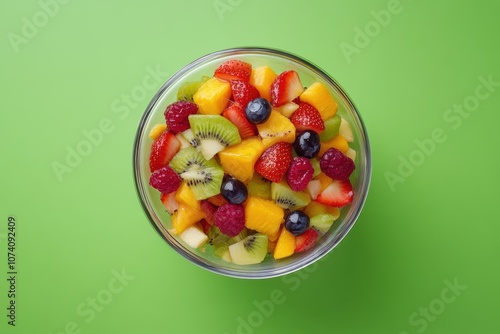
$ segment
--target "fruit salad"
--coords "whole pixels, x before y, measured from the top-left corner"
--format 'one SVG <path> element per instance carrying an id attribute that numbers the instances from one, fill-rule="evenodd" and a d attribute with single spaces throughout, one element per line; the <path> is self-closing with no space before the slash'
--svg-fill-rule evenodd
<path id="1" fill-rule="evenodd" d="M 177 236 L 189 247 L 211 252 L 225 261 L 240 265 L 256 264 L 268 259 L 280 260 L 313 248 L 319 239 L 330 230 L 340 215 L 342 208 L 351 204 L 354 194 L 350 179 L 355 168 L 356 151 L 350 147 L 355 138 L 347 120 L 337 114 L 338 106 L 328 87 L 318 81 L 305 88 L 297 71 L 289 70 L 277 74 L 270 66 L 255 67 L 244 61 L 233 59 L 219 64 L 214 73 L 195 82 L 186 82 L 179 88 L 176 101 L 167 106 L 164 112 L 165 121 L 153 127 L 149 135 L 152 141 L 149 156 L 150 186 L 158 190 L 158 195 L 166 210 L 171 215 L 169 232 Z"/>

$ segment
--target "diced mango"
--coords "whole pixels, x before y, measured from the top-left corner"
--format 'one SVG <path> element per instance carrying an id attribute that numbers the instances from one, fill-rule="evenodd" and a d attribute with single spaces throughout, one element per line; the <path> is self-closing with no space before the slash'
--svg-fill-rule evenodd
<path id="1" fill-rule="evenodd" d="M 273 255 L 274 259 L 279 259 L 287 257 L 293 254 L 295 249 L 295 236 L 284 227 L 281 230 L 281 232 L 276 244 Z"/>
<path id="2" fill-rule="evenodd" d="M 319 82 L 315 82 L 304 91 L 300 96 L 300 101 L 308 103 L 315 107 L 320 113 L 323 121 L 335 115 L 338 109 L 338 105 L 331 94 L 328 88 L 324 84 Z"/>
<path id="3" fill-rule="evenodd" d="M 189 227 L 193 225 L 205 217 L 204 212 L 199 209 L 195 209 L 188 206 L 184 204 L 180 204 L 179 208 L 171 217 L 171 225 L 173 232 L 179 235 Z"/>
<path id="4" fill-rule="evenodd" d="M 249 83 L 256 88 L 259 92 L 261 97 L 265 98 L 266 100 L 270 101 L 270 86 L 277 76 L 277 74 L 268 66 L 262 66 L 260 67 L 253 68 L 252 73 L 250 77 Z"/>
<path id="5" fill-rule="evenodd" d="M 218 153 L 221 164 L 225 172 L 230 174 L 234 177 L 243 182 L 246 182 L 252 178 L 254 173 L 254 165 L 264 150 L 264 146 L 259 138 L 255 137 L 244 140 L 238 144 L 231 146 Z"/>
<path id="6" fill-rule="evenodd" d="M 187 184 L 186 182 L 182 182 L 181 186 L 178 189 L 175 195 L 175 199 L 181 204 L 187 205 L 188 206 L 194 209 L 200 209 L 200 203 L 195 197 L 191 189 Z"/>
<path id="7" fill-rule="evenodd" d="M 164 123 L 158 123 L 160 124 L 156 124 L 151 130 L 149 134 L 149 137 L 153 140 L 155 140 L 167 129 L 167 125 Z"/>
<path id="8" fill-rule="evenodd" d="M 199 110 L 198 110 L 200 114 L 207 114 L 218 115 L 222 113 L 228 103 L 231 96 L 231 90 L 229 82 L 223 81 L 217 78 L 213 77 L 202 84 L 193 97 L 194 102 L 198 105 Z"/>
<path id="9" fill-rule="evenodd" d="M 284 210 L 273 202 L 275 201 L 261 199 L 256 197 L 249 197 L 245 203 L 245 226 L 250 229 L 266 234 L 270 236 L 276 233 L 279 229 L 284 217 Z"/>
<path id="10" fill-rule="evenodd" d="M 349 149 L 349 146 L 347 141 L 344 137 L 339 134 L 333 138 L 329 141 L 321 143 L 321 147 L 318 155 L 321 156 L 329 149 L 331 148 L 335 148 L 342 152 L 342 153 L 346 154 Z"/>
<path id="11" fill-rule="evenodd" d="M 288 118 L 284 116 L 277 111 L 272 109 L 269 119 L 265 122 L 257 125 L 258 132 L 262 139 L 263 144 L 265 149 L 269 148 L 269 147 L 278 142 L 294 143 L 295 139 L 295 127 Z"/>

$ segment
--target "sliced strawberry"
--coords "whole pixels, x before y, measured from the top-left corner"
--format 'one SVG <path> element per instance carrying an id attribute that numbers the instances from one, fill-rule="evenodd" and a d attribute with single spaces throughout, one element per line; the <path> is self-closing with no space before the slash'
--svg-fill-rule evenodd
<path id="1" fill-rule="evenodd" d="M 296 236 L 295 241 L 295 252 L 302 252 L 307 250 L 314 246 L 319 237 L 319 235 L 316 230 L 312 228 L 308 228 L 304 233 L 298 236 Z"/>
<path id="2" fill-rule="evenodd" d="M 202 200 L 200 203 L 201 210 L 205 213 L 205 218 L 208 224 L 212 225 L 214 222 L 214 216 L 215 212 L 217 209 L 217 207 L 208 201 L 206 200 Z"/>
<path id="3" fill-rule="evenodd" d="M 292 147 L 290 144 L 283 142 L 278 142 L 273 145 L 266 150 L 262 154 L 257 161 L 254 168 L 260 175 L 269 180 L 274 182 L 278 182 L 282 179 L 290 165 L 292 161 Z"/>
<path id="4" fill-rule="evenodd" d="M 220 79 L 228 81 L 235 80 L 239 80 L 247 82 L 249 81 L 252 72 L 252 68 L 251 64 L 238 60 L 228 60 L 220 65 L 215 71 L 214 76 Z"/>
<path id="5" fill-rule="evenodd" d="M 231 104 L 228 108 L 225 109 L 222 115 L 232 122 L 238 129 L 241 138 L 243 139 L 257 135 L 257 129 L 255 125 L 249 122 L 245 115 L 245 111 L 240 104 L 235 102 Z"/>
<path id="6" fill-rule="evenodd" d="M 208 223 L 207 220 L 203 219 L 199 221 L 199 223 L 203 231 L 206 235 L 208 235 L 212 224 Z"/>
<path id="7" fill-rule="evenodd" d="M 292 101 L 301 95 L 304 89 L 298 74 L 294 70 L 291 70 L 280 73 L 282 74 L 278 75 L 271 85 L 270 90 L 271 99 L 271 103 L 274 107 L 278 107 Z"/>
<path id="8" fill-rule="evenodd" d="M 353 191 L 352 186 L 348 178 L 345 180 L 335 180 L 320 193 L 316 199 L 317 202 L 330 206 L 335 207 L 342 207 L 351 203 L 353 198 Z"/>
<path id="9" fill-rule="evenodd" d="M 162 194 L 160 199 L 162 203 L 168 212 L 172 214 L 179 209 L 179 203 L 176 201 L 175 196 L 175 192 L 174 192 L 166 194 Z"/>
<path id="10" fill-rule="evenodd" d="M 158 169 L 167 165 L 173 157 L 180 149 L 181 144 L 175 135 L 171 132 L 163 132 L 153 143 L 151 148 L 150 161 L 150 171 L 153 172 Z"/>
<path id="11" fill-rule="evenodd" d="M 309 104 L 304 102 L 301 102 L 298 109 L 293 113 L 290 119 L 295 126 L 297 131 L 301 132 L 306 130 L 310 130 L 314 131 L 318 134 L 325 130 L 325 126 L 323 121 L 319 112 L 316 108 Z"/>
<path id="12" fill-rule="evenodd" d="M 244 110 L 250 101 L 256 98 L 260 97 L 258 90 L 253 86 L 246 82 L 238 80 L 232 80 L 230 83 L 231 87 L 232 95 L 235 102 L 240 104 Z"/>

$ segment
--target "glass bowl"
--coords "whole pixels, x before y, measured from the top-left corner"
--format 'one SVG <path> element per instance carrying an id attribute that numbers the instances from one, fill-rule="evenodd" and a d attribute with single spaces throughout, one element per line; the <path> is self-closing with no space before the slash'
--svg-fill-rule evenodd
<path id="1" fill-rule="evenodd" d="M 166 81 L 153 98 L 140 120 L 134 145 L 133 164 L 136 188 L 143 208 L 149 221 L 162 238 L 176 251 L 191 262 L 214 273 L 237 278 L 260 279 L 281 276 L 298 270 L 320 259 L 337 246 L 352 228 L 362 209 L 368 192 L 371 175 L 371 158 L 369 142 L 364 124 L 354 104 L 337 82 L 316 66 L 297 56 L 278 50 L 266 48 L 236 48 L 213 52 L 194 61 L 187 65 Z M 150 172 L 149 167 L 149 155 L 152 142 L 148 135 L 154 125 L 165 122 L 164 111 L 169 104 L 175 102 L 178 88 L 184 81 L 198 81 L 203 76 L 212 76 L 219 64 L 230 59 L 237 59 L 251 63 L 253 67 L 268 65 L 278 74 L 285 70 L 295 70 L 299 74 L 302 84 L 307 87 L 317 80 L 328 86 L 338 104 L 338 113 L 350 123 L 355 139 L 350 145 L 357 152 L 356 161 L 356 169 L 350 178 L 353 186 L 354 196 L 352 203 L 341 210 L 341 214 L 327 233 L 309 250 L 278 261 L 268 256 L 262 263 L 251 265 L 238 265 L 227 262 L 207 251 L 192 249 L 175 235 L 169 233 L 170 217 L 160 200 L 160 193 L 149 185 Z"/>

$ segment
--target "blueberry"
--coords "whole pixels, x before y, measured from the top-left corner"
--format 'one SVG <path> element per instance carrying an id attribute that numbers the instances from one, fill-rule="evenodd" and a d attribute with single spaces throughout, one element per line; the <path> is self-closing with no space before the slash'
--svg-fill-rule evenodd
<path id="1" fill-rule="evenodd" d="M 244 183 L 231 176 L 225 176 L 221 185 L 221 194 L 229 203 L 234 204 L 241 204 L 246 200 L 248 196 L 248 192 L 246 187 Z"/>
<path id="2" fill-rule="evenodd" d="M 307 130 L 297 136 L 293 145 L 294 149 L 298 156 L 304 157 L 309 159 L 315 157 L 319 153 L 321 145 L 320 144 L 320 139 L 318 134 L 314 131 L 311 130 Z"/>
<path id="3" fill-rule="evenodd" d="M 310 221 L 309 217 L 301 211 L 297 210 L 291 212 L 286 216 L 285 221 L 285 226 L 287 230 L 296 236 L 303 234 L 309 227 Z"/>
<path id="4" fill-rule="evenodd" d="M 262 98 L 256 98 L 248 103 L 246 107 L 245 114 L 246 112 L 246 117 L 251 123 L 256 124 L 260 124 L 265 122 L 269 118 L 271 111 L 271 105 L 266 99 Z"/>

